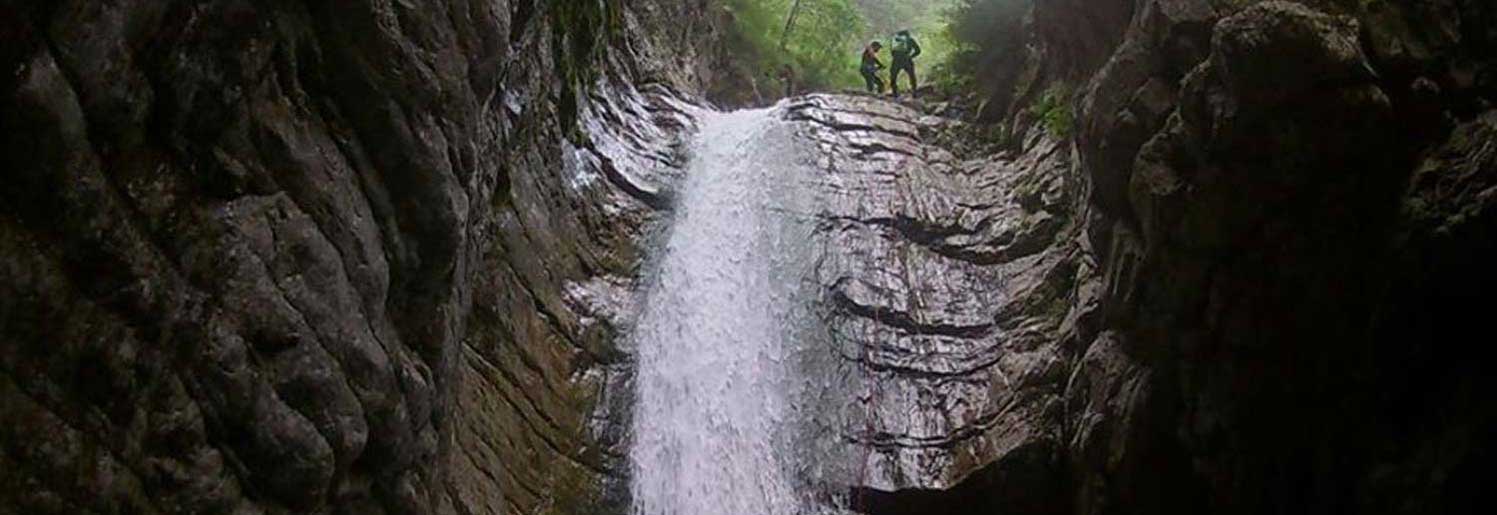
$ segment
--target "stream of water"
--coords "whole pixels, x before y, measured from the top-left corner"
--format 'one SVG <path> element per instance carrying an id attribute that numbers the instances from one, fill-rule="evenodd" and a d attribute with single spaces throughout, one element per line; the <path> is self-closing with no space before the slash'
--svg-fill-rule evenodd
<path id="1" fill-rule="evenodd" d="M 773 109 L 705 114 L 684 182 L 678 190 L 675 218 L 651 269 L 653 277 L 632 338 L 638 357 L 636 404 L 633 418 L 632 493 L 635 515 L 796 515 L 810 512 L 802 462 L 797 457 L 795 363 L 799 352 L 797 330 L 805 324 L 804 310 L 797 303 L 809 249 L 807 227 L 792 214 L 806 209 L 807 188 L 801 187 L 811 171 L 801 158 L 790 126 Z"/>

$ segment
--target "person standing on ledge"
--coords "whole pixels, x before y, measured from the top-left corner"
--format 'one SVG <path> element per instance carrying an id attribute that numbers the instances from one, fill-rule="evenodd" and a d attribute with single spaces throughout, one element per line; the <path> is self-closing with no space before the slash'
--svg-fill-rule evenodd
<path id="1" fill-rule="evenodd" d="M 919 45 L 907 30 L 901 30 L 894 36 L 892 48 L 893 62 L 891 70 L 891 84 L 893 93 L 896 99 L 899 95 L 899 77 L 902 70 L 908 73 L 911 85 L 910 91 L 912 96 L 916 95 L 918 87 L 918 81 L 913 60 L 920 55 L 922 51 Z"/>
<path id="2" fill-rule="evenodd" d="M 872 41 L 864 50 L 862 56 L 862 62 L 860 70 L 865 79 L 868 91 L 872 93 L 882 94 L 884 85 L 877 73 L 885 67 L 878 59 L 878 54 L 882 47 L 881 43 L 877 41 Z"/>
<path id="3" fill-rule="evenodd" d="M 789 98 L 795 95 L 795 75 L 791 64 L 786 63 L 782 65 L 777 77 L 782 83 L 784 92 L 784 98 Z"/>

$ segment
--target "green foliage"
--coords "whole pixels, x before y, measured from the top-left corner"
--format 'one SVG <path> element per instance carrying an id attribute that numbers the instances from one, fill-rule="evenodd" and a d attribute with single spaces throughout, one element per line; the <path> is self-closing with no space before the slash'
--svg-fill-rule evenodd
<path id="1" fill-rule="evenodd" d="M 749 76 L 760 77 L 773 73 L 786 63 L 792 66 L 802 87 L 814 89 L 834 89 L 860 83 L 857 71 L 860 50 L 865 42 L 857 37 L 864 33 L 866 25 L 859 11 L 847 0 L 803 0 L 794 24 L 787 35 L 785 28 L 794 0 L 724 0 L 733 16 L 736 35 L 729 42 L 736 58 L 745 65 Z"/>
<path id="2" fill-rule="evenodd" d="M 1023 17 L 1034 0 L 955 0 L 954 5 L 944 13 L 947 22 L 947 37 L 953 46 L 950 62 L 951 73 L 969 78 L 978 76 L 996 60 L 1011 55 L 1016 55 L 1023 50 L 1023 36 L 1022 31 Z"/>
<path id="3" fill-rule="evenodd" d="M 877 39 L 888 41 L 898 30 L 910 30 L 922 48 L 922 56 L 915 62 L 917 71 L 923 83 L 945 83 L 958 79 L 948 72 L 948 60 L 959 47 L 950 37 L 947 25 L 949 21 L 947 13 L 958 5 L 961 0 L 855 0 L 869 24 L 861 39 L 865 42 Z"/>
<path id="4" fill-rule="evenodd" d="M 1062 82 L 1051 85 L 1035 104 L 1030 107 L 1030 112 L 1039 119 L 1051 136 L 1058 139 L 1068 139 L 1074 132 L 1075 117 L 1072 108 L 1072 99 L 1073 93 L 1070 87 Z"/>
<path id="5" fill-rule="evenodd" d="M 860 88 L 863 82 L 857 71 L 862 48 L 874 39 L 886 43 L 881 59 L 887 64 L 891 57 L 887 46 L 894 32 L 909 29 L 922 47 L 922 55 L 915 63 L 923 84 L 932 83 L 951 89 L 965 90 L 971 88 L 975 79 L 991 62 L 990 56 L 999 53 L 1016 53 L 1023 49 L 1019 34 L 1022 17 L 1033 0 L 801 0 L 801 10 L 781 49 L 786 21 L 796 0 L 721 0 L 732 15 L 735 27 L 728 44 L 743 72 L 738 75 L 759 78 L 772 75 L 785 63 L 794 66 L 801 89 L 824 90 Z"/>

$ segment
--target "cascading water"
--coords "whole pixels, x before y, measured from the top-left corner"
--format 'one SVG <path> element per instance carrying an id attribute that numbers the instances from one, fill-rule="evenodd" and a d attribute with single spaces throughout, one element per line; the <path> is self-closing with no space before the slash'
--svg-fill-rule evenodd
<path id="1" fill-rule="evenodd" d="M 796 386 L 793 381 L 798 339 L 796 332 L 806 318 L 797 303 L 808 250 L 805 225 L 792 214 L 804 210 L 809 167 L 802 162 L 790 125 L 773 110 L 705 114 L 686 179 L 679 190 L 676 215 L 654 267 L 655 276 L 632 335 L 638 358 L 636 405 L 633 417 L 632 482 L 633 512 L 638 515 L 796 515 L 810 512 L 801 465 L 794 462 Z"/>

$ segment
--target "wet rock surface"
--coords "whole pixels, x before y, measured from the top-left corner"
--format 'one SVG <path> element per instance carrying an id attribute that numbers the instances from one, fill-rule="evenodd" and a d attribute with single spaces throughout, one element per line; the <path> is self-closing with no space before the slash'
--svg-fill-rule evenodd
<path id="1" fill-rule="evenodd" d="M 633 269 L 641 226 L 665 201 L 660 185 L 674 166 L 673 136 L 691 124 L 678 97 L 709 79 L 695 57 L 711 40 L 702 5 L 668 2 L 450 2 L 0 2 L 0 125 L 5 159 L 0 204 L 0 513 L 572 513 L 599 506 L 606 477 L 616 476 L 618 404 L 599 395 L 621 353 L 611 346 L 610 312 Z"/>
<path id="2" fill-rule="evenodd" d="M 1066 360 L 1063 339 L 1077 278 L 1090 270 L 1075 213 L 1085 201 L 1069 178 L 1068 151 L 1038 131 L 1023 155 L 962 159 L 924 140 L 954 121 L 925 116 L 900 104 L 863 97 L 812 96 L 789 103 L 787 117 L 803 122 L 804 133 L 819 149 L 817 165 L 824 173 L 814 181 L 823 198 L 815 233 L 821 256 L 814 278 L 822 287 L 830 346 L 854 377 L 855 395 L 837 429 L 854 445 L 854 502 L 865 499 L 867 508 L 886 513 L 928 491 L 947 491 L 972 476 L 1051 477 L 1057 472 Z M 1039 488 L 1024 493 L 1041 500 L 1049 490 L 1042 480 Z"/>
<path id="3" fill-rule="evenodd" d="M 489 480 L 454 485 L 454 497 L 471 501 L 477 510 L 502 508 L 504 513 L 585 513 L 598 509 L 623 510 L 627 503 L 627 428 L 630 404 L 631 359 L 619 342 L 632 316 L 641 246 L 669 201 L 669 188 L 680 176 L 679 138 L 696 123 L 690 113 L 697 109 L 663 86 L 640 91 L 620 81 L 601 88 L 579 112 L 579 142 L 552 133 L 552 146 L 528 149 L 517 157 L 523 169 L 547 171 L 515 176 L 509 202 L 495 206 L 494 228 L 486 233 L 480 265 L 473 273 L 473 313 L 461 348 L 466 375 L 456 394 L 458 430 L 453 470 Z"/>
<path id="4" fill-rule="evenodd" d="M 831 347 L 864 380 L 840 418 L 842 435 L 863 453 L 852 475 L 854 509 L 872 513 L 970 512 L 1041 513 L 1479 513 L 1479 468 L 1492 454 L 1484 435 L 1494 428 L 1493 409 L 1470 395 L 1493 386 L 1468 358 L 1480 352 L 1464 334 L 1482 333 L 1477 305 L 1494 284 L 1491 210 L 1493 62 L 1490 8 L 1474 3 L 1344 5 L 1334 2 L 1262 2 L 1245 6 L 1203 1 L 1148 0 L 1072 18 L 1039 12 L 1067 8 L 1048 2 L 1031 19 L 1031 69 L 1017 73 L 1014 100 L 1059 81 L 1076 91 L 1074 146 L 1043 138 L 1023 105 L 1005 121 L 1023 137 L 998 156 L 954 156 L 927 134 L 948 123 L 891 103 L 863 98 L 808 97 L 790 108 L 821 148 L 825 201 L 819 232 L 826 250 L 815 281 L 824 288 Z M 1067 33 L 1097 36 L 1063 53 Z"/>
<path id="5" fill-rule="evenodd" d="M 391 2 L 0 2 L 0 155 L 0 513 L 571 513 L 625 510 L 629 353 L 616 342 L 630 320 L 641 249 L 681 173 L 680 137 L 694 127 L 689 96 L 710 81 L 712 16 L 700 2 Z M 853 387 L 830 427 L 852 450 L 852 507 L 874 513 L 1479 513 L 1496 415 L 1480 351 L 1497 259 L 1497 111 L 1497 14 L 1489 2 L 1223 2 L 1203 0 L 1043 1 L 1028 20 L 1029 55 L 1005 61 L 1013 89 L 990 99 L 985 116 L 1007 117 L 1003 153 L 974 156 L 942 142 L 953 122 L 871 97 L 816 95 L 790 101 L 786 112 L 818 152 L 816 238 L 822 257 L 813 276 L 837 373 Z M 1058 135 L 1036 123 L 1028 105 L 1058 82 L 1074 91 L 1075 133 Z"/>

